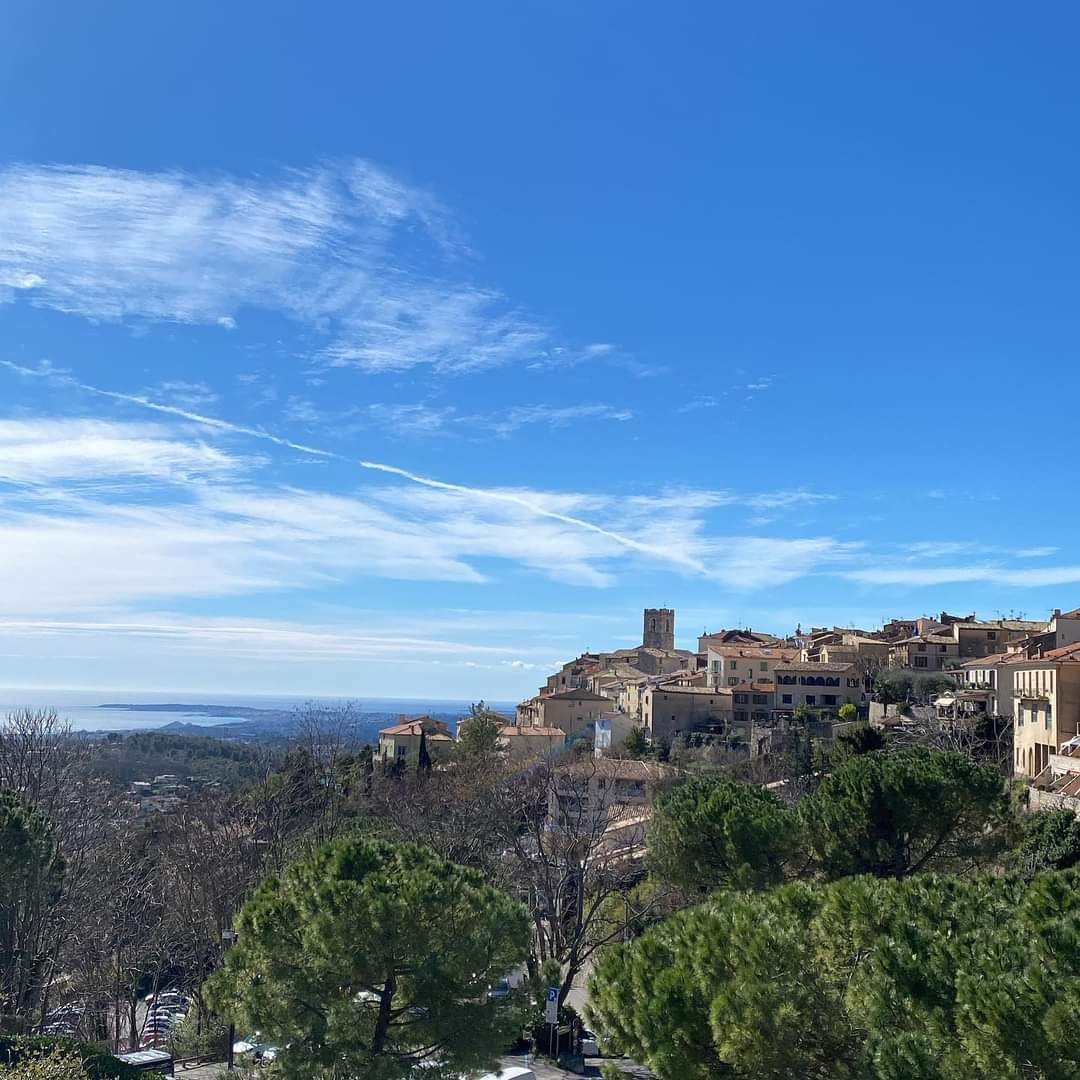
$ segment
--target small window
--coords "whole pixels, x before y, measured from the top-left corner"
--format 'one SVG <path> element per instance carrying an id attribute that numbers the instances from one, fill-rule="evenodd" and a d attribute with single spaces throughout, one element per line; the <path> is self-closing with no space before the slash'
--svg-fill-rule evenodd
<path id="1" fill-rule="evenodd" d="M 782 694 L 782 703 L 786 705 L 792 704 L 792 694 Z"/>
<path id="2" fill-rule="evenodd" d="M 914 666 L 917 668 L 926 668 L 928 665 L 928 658 L 924 656 L 916 656 Z"/>
<path id="3" fill-rule="evenodd" d="M 811 706 L 816 705 L 816 695 L 806 695 L 806 705 Z"/>
<path id="4" fill-rule="evenodd" d="M 837 703 L 837 699 L 836 695 L 824 695 L 823 701 L 826 706 L 835 706 Z"/>
<path id="5" fill-rule="evenodd" d="M 734 671 L 737 667 L 737 663 L 733 658 L 730 663 L 730 668 Z"/>
<path id="6" fill-rule="evenodd" d="M 763 660 L 760 664 L 760 671 L 764 672 L 768 672 L 768 662 Z"/>
<path id="7" fill-rule="evenodd" d="M 733 677 L 729 677 L 727 681 L 729 686 L 734 686 L 738 684 L 738 679 Z"/>
<path id="8" fill-rule="evenodd" d="M 925 652 L 926 650 L 926 645 L 924 644 L 918 644 L 917 647 L 917 651 L 921 652 Z"/>
<path id="9" fill-rule="evenodd" d="M 987 640 L 996 640 L 997 636 L 997 631 L 987 631 Z"/>

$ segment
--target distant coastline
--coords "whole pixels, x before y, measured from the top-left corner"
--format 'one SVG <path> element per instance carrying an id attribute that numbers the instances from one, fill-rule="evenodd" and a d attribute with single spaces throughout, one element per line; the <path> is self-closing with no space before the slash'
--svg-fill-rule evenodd
<path id="1" fill-rule="evenodd" d="M 23 689 L 0 688 L 0 717 L 23 708 L 55 708 L 63 721 L 84 734 L 105 734 L 110 732 L 151 731 L 220 737 L 287 739 L 295 727 L 297 715 L 308 709 L 333 710 L 349 706 L 355 719 L 354 736 L 363 741 L 374 741 L 380 728 L 396 721 L 399 716 L 433 715 L 452 724 L 468 713 L 470 701 L 441 699 L 235 694 L 175 691 L 151 692 L 127 689 L 99 691 Z M 512 716 L 515 703 L 491 701 L 491 707 Z"/>

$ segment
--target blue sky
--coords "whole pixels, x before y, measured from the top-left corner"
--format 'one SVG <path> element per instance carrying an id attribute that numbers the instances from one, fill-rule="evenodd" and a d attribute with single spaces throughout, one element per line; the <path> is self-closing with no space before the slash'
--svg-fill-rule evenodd
<path id="1" fill-rule="evenodd" d="M 1071 497 L 1077 394 L 1078 79 L 1073 48 L 1080 18 L 1072 5 L 783 3 L 744 5 L 597 3 L 144 4 L 74 5 L 44 1 L 0 14 L 0 563 L 0 685 L 510 698 L 530 692 L 551 666 L 583 650 L 634 643 L 643 605 L 676 606 L 681 645 L 706 627 L 859 624 L 942 610 L 1041 614 L 1080 603 L 1079 511 Z"/>

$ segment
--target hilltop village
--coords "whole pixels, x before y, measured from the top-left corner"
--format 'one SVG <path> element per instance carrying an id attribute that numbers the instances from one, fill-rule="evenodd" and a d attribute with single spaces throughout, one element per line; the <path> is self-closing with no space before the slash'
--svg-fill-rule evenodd
<path id="1" fill-rule="evenodd" d="M 579 655 L 551 675 L 536 695 L 518 704 L 514 723 L 503 730 L 508 744 L 528 743 L 544 748 L 587 737 L 598 754 L 620 750 L 634 737 L 659 747 L 689 736 L 709 737 L 750 756 L 766 754 L 778 739 L 810 724 L 818 737 L 832 738 L 848 725 L 867 721 L 877 726 L 900 726 L 923 718 L 951 725 L 973 724 L 985 717 L 1001 717 L 1014 728 L 1013 771 L 1050 794 L 1080 795 L 1080 757 L 1072 767 L 1080 730 L 1080 610 L 1055 610 L 1047 620 L 1005 619 L 983 620 L 941 612 L 938 617 L 896 618 L 877 629 L 800 627 L 785 638 L 747 628 L 700 634 L 696 651 L 675 648 L 675 612 L 669 608 L 644 610 L 641 646 Z"/>

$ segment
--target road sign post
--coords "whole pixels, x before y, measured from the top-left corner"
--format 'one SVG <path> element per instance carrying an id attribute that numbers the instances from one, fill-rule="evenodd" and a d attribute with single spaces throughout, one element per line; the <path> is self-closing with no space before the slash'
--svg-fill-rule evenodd
<path id="1" fill-rule="evenodd" d="M 549 1055 L 553 1060 L 555 1057 L 555 1044 L 558 1020 L 558 1001 L 559 991 L 557 987 L 551 987 L 547 991 L 545 1010 L 545 1021 L 549 1026 L 550 1030 L 549 1041 Z"/>

